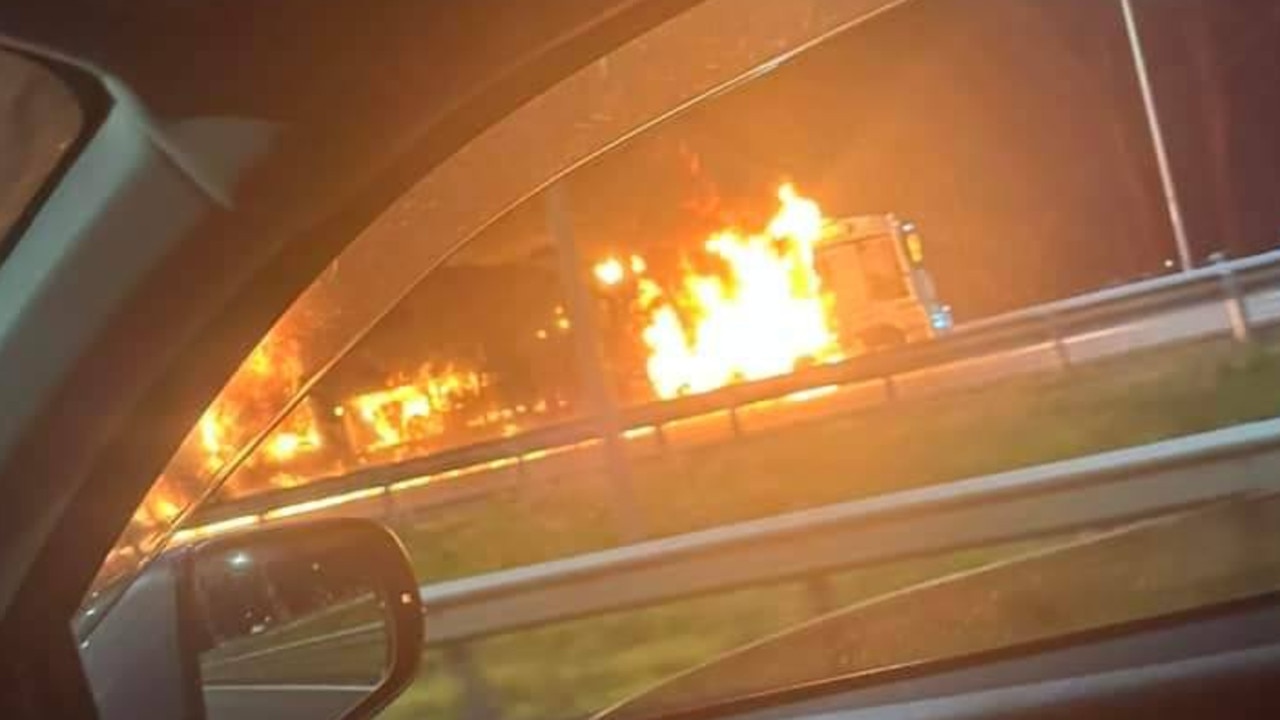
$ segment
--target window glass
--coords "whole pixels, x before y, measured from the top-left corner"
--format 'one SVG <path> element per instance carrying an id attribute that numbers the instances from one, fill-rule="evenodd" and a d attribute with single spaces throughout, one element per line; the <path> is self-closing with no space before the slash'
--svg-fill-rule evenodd
<path id="1" fill-rule="evenodd" d="M 864 269 L 871 301 L 893 301 L 905 297 L 909 292 L 904 277 L 904 270 L 892 237 L 883 235 L 868 239 L 857 247 L 860 254 L 859 263 Z"/>
<path id="2" fill-rule="evenodd" d="M 80 133 L 84 120 L 80 105 L 71 90 L 47 68 L 15 53 L 0 50 L 0 263 L 16 245 L 15 226 L 28 214 Z"/>
<path id="3" fill-rule="evenodd" d="M 309 392 L 305 401 L 297 406 L 221 490 L 220 499 L 231 500 L 320 480 L 337 479 L 359 471 L 425 459 L 450 450 L 510 438 L 572 419 L 582 404 L 572 340 L 572 328 L 555 249 L 544 226 L 538 202 L 512 213 L 429 275 Z M 288 367 L 290 348 L 271 367 Z"/>
<path id="4" fill-rule="evenodd" d="M 407 195 L 313 286 L 248 360 L 188 438 L 140 514 L 155 520 L 117 547 L 116 558 L 147 555 L 190 497 L 218 488 L 176 535 L 178 543 L 240 529 L 335 515 L 376 517 L 403 540 L 428 599 L 473 596 L 480 629 L 440 613 L 448 643 L 426 640 L 422 675 L 386 716 L 584 717 L 615 705 L 637 718 L 832 677 L 1106 627 L 1273 591 L 1280 582 L 1267 539 L 1280 527 L 1267 479 L 1219 466 L 1200 469 L 1214 484 L 1143 476 L 1152 493 L 1080 496 L 1036 513 L 970 502 L 943 543 L 926 511 L 892 534 L 877 523 L 837 522 L 965 480 L 1072 477 L 1124 448 L 1163 453 L 1279 429 L 1280 351 L 1274 332 L 1277 211 L 1259 188 L 1280 189 L 1280 148 L 1265 130 L 1280 122 L 1280 109 L 1234 57 L 1275 63 L 1280 23 L 1244 3 L 1138 3 L 1167 126 L 1197 259 L 1224 248 L 1248 260 L 1182 274 L 1125 24 L 1114 2 L 920 0 L 915 3 L 709 3 L 570 78 Z M 605 573 L 619 557 L 645 559 L 642 580 L 623 571 L 585 596 L 516 601 L 541 573 Z M 1137 294 L 1188 282 L 1188 299 L 1112 323 L 1086 311 L 1113 301 L 1112 285 Z M 785 528 L 722 566 L 677 564 L 759 527 Z M 661 113 L 753 67 L 754 72 L 651 126 Z M 822 536 L 821 547 L 774 544 L 800 525 Z M 497 595 L 512 602 L 487 615 L 478 603 Z M 1188 81 L 1184 57 L 1197 57 L 1205 72 Z M 803 47 L 789 62 L 759 62 Z M 657 93 L 661 77 L 684 93 Z"/>

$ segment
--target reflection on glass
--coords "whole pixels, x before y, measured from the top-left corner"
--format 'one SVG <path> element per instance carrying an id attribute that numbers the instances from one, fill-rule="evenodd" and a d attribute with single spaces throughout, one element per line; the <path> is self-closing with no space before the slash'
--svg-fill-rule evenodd
<path id="1" fill-rule="evenodd" d="M 574 330 L 569 320 L 554 252 L 549 249 L 537 202 L 471 244 L 423 281 L 325 376 L 230 480 L 218 499 L 228 500 L 333 477 L 371 467 L 413 460 L 439 451 L 483 441 L 510 437 L 572 416 L 579 401 L 571 338 Z"/>
<path id="2" fill-rule="evenodd" d="M 15 223 L 29 210 L 81 131 L 83 122 L 82 110 L 74 95 L 64 82 L 46 67 L 16 53 L 0 51 L 0 263 L 19 239 L 10 235 Z"/>
<path id="3" fill-rule="evenodd" d="M 316 538 L 310 542 L 274 548 L 268 543 L 228 545 L 214 552 L 197 552 L 193 576 L 195 604 L 201 622 L 199 664 L 208 713 L 211 718 L 238 717 L 296 699 L 297 693 L 309 693 L 305 701 L 318 707 L 309 717 L 318 720 L 334 717 L 369 694 L 383 678 L 390 663 L 386 612 L 359 544 L 341 545 L 341 538 Z"/>
<path id="4" fill-rule="evenodd" d="M 1270 497 L 1227 502 L 1024 550 L 963 572 L 942 575 L 899 592 L 850 603 L 774 635 L 762 634 L 641 692 L 610 715 L 613 720 L 637 720 L 715 702 L 910 663 L 959 657 L 1088 630 L 1109 627 L 1274 592 L 1280 585 L 1280 500 Z M 845 581 L 856 583 L 865 572 L 851 572 Z"/>

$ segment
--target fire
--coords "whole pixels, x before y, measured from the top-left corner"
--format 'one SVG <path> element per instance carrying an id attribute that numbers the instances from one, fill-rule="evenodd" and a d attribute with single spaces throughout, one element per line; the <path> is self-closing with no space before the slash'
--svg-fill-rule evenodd
<path id="1" fill-rule="evenodd" d="M 385 389 L 356 396 L 348 402 L 349 407 L 370 437 L 365 449 L 375 450 L 427 439 L 444 432 L 442 414 L 452 411 L 467 399 L 478 396 L 486 382 L 479 372 L 448 367 L 438 373 L 425 365 L 416 379 Z"/>
<path id="2" fill-rule="evenodd" d="M 615 286 L 621 283 L 625 279 L 626 271 L 623 264 L 619 259 L 610 257 L 594 266 L 594 274 L 598 281 L 607 286 Z"/>
<path id="3" fill-rule="evenodd" d="M 251 421 L 261 418 L 262 409 L 289 397 L 297 388 L 304 370 L 297 342 L 286 332 L 272 332 L 250 353 L 219 398 L 204 412 L 196 426 L 193 445 L 198 451 L 203 472 L 215 472 L 232 459 L 247 438 L 243 436 L 244 429 L 255 425 Z M 267 441 L 264 452 L 269 459 L 283 461 L 320 447 L 319 433 L 309 408 L 300 406 Z"/>
<path id="4" fill-rule="evenodd" d="M 206 467 L 211 470 L 215 470 L 228 459 L 226 455 L 226 444 L 224 440 L 225 428 L 221 417 L 215 408 L 211 408 L 202 415 L 198 424 L 201 446 L 206 457 Z"/>
<path id="5" fill-rule="evenodd" d="M 636 304 L 649 318 L 641 336 L 648 350 L 647 375 L 656 394 L 662 398 L 709 391 L 742 380 L 753 380 L 789 373 L 805 362 L 823 362 L 839 359 L 840 352 L 829 311 L 829 300 L 814 264 L 814 250 L 827 223 L 817 203 L 799 195 L 789 183 L 777 191 L 781 207 L 762 232 L 748 234 L 735 229 L 720 230 L 707 239 L 701 251 L 725 267 L 722 274 L 706 274 L 687 269 L 671 292 L 643 274 L 644 260 L 635 255 L 630 264 L 634 276 Z M 613 287 L 625 281 L 626 266 L 613 257 L 595 266 L 596 279 Z"/>
<path id="6" fill-rule="evenodd" d="M 596 282 L 632 310 L 630 336 L 642 356 L 649 385 L 660 399 L 708 391 L 737 382 L 786 374 L 804 363 L 832 361 L 841 357 L 828 297 L 815 266 L 815 248 L 829 225 L 817 203 L 784 184 L 777 192 L 779 208 L 770 220 L 752 233 L 732 227 L 711 234 L 672 280 L 640 255 L 625 252 L 604 259 L 591 269 Z M 480 370 L 453 364 L 428 366 L 387 378 L 384 387 L 317 408 L 308 400 L 298 405 L 245 463 L 247 482 L 284 486 L 301 482 L 306 475 L 339 472 L 371 452 L 410 453 L 454 428 L 516 433 L 522 416 L 556 412 L 567 406 L 563 398 L 543 399 L 507 408 L 497 407 L 485 394 L 491 380 Z M 299 341 L 287 329 L 270 334 L 250 355 L 219 400 L 204 413 L 190 439 L 201 472 L 215 472 L 233 460 L 247 439 L 244 434 L 300 389 L 305 369 Z M 565 307 L 556 305 L 546 323 L 533 331 L 540 341 L 575 330 Z M 173 516 L 184 498 L 176 495 L 152 506 L 149 514 L 159 517 Z"/>
<path id="7" fill-rule="evenodd" d="M 135 519 L 144 522 L 168 522 L 180 514 L 182 507 L 164 491 L 153 494 L 149 494 L 135 512 Z"/>
<path id="8" fill-rule="evenodd" d="M 303 455 L 316 452 L 323 447 L 323 442 L 315 416 L 310 403 L 302 403 L 286 419 L 266 440 L 263 450 L 268 460 L 277 464 L 286 463 Z"/>
<path id="9" fill-rule="evenodd" d="M 369 426 L 376 438 L 368 447 L 372 449 L 400 444 L 408 437 L 423 434 L 415 431 L 415 425 L 427 420 L 432 414 L 429 399 L 423 390 L 413 385 L 405 385 L 390 389 L 357 396 L 352 402 L 361 420 Z"/>

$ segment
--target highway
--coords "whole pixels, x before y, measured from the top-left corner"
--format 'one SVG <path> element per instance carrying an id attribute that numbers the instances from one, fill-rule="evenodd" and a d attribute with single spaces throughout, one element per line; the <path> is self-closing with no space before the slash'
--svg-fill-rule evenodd
<path id="1" fill-rule="evenodd" d="M 433 620 L 427 623 L 428 643 L 453 642 L 615 609 L 669 601 L 682 597 L 797 577 L 824 576 L 840 569 L 1079 529 L 1107 527 L 1217 501 L 1280 489 L 1280 420 L 1273 420 L 1038 466 L 810 509 L 493 573 L 423 586 L 421 596 Z"/>
<path id="2" fill-rule="evenodd" d="M 827 584 L 840 573 L 929 556 L 942 556 L 982 545 L 1072 534 L 1076 544 L 1169 517 L 1231 509 L 1237 500 L 1252 504 L 1280 490 L 1280 420 L 1270 420 L 1126 449 L 817 508 L 484 575 L 422 586 L 420 592 L 427 614 L 425 645 L 439 647 L 600 614 L 665 603 L 687 597 L 800 580 L 814 593 L 814 612 L 822 610 Z M 208 688 L 211 717 L 287 717 L 276 711 L 303 701 L 313 710 L 334 709 L 360 688 L 316 685 L 237 686 Z"/>
<path id="3" fill-rule="evenodd" d="M 892 388 L 878 380 L 848 385 L 823 387 L 745 406 L 736 411 L 740 431 L 748 434 L 843 414 L 898 399 L 916 398 L 1032 372 L 1061 370 L 1064 358 L 1049 340 L 1004 352 L 977 357 L 893 376 Z M 1069 363 L 1082 364 L 1169 344 L 1222 335 L 1230 331 L 1231 319 L 1225 302 L 1214 300 L 1125 323 L 1064 336 L 1061 346 Z M 733 437 L 733 425 L 728 411 L 671 422 L 663 427 L 663 439 L 672 448 L 687 448 L 727 441 Z M 532 458 L 526 457 L 526 472 L 536 479 L 546 463 L 545 475 L 554 475 L 584 463 L 602 462 L 598 445 L 575 451 L 556 452 Z M 1261 325 L 1280 321 L 1280 289 L 1271 289 L 1251 295 L 1246 306 L 1251 323 Z M 654 432 L 642 427 L 629 433 L 626 441 L 636 455 L 642 455 L 660 451 Z M 571 458 L 572 453 L 590 453 L 594 458 Z M 496 471 L 499 478 L 514 474 L 508 469 Z M 474 475 L 468 481 L 479 481 Z"/>
<path id="4" fill-rule="evenodd" d="M 886 370 L 889 374 L 841 384 L 794 384 L 798 391 L 759 395 L 760 399 L 704 403 L 711 411 L 665 415 L 660 425 L 644 424 L 629 428 L 623 435 L 627 455 L 635 458 L 718 443 L 904 399 L 918 398 L 1031 372 L 1049 372 L 1146 349 L 1209 337 L 1230 337 L 1233 327 L 1232 306 L 1220 296 L 1219 275 L 1205 269 L 1196 271 L 1200 299 L 1151 303 L 1132 310 L 1098 316 L 1095 310 L 1167 292 L 1186 276 L 1164 277 L 1037 307 L 955 329 L 956 341 L 979 337 L 1003 325 L 1023 323 L 1021 334 L 1028 342 L 996 351 L 980 349 L 972 355 L 942 353 L 936 362 L 912 369 Z M 237 527 L 307 514 L 359 515 L 376 517 L 479 497 L 518 484 L 598 472 L 605 462 L 604 445 L 597 439 L 569 442 L 553 439 L 504 451 L 497 447 L 441 463 L 450 451 L 367 473 L 357 473 L 219 508 L 207 519 L 212 529 Z M 1239 268 L 1255 275 L 1243 306 L 1249 325 L 1256 329 L 1280 321 L 1280 289 L 1271 274 L 1280 261 L 1280 251 L 1235 262 Z M 1065 317 L 1069 322 L 1053 341 L 1048 328 Z M 205 531 L 199 527 L 183 532 L 194 538 Z"/>
<path id="5" fill-rule="evenodd" d="M 1094 456 L 856 501 L 422 587 L 421 596 L 430 614 L 425 641 L 428 646 L 467 641 L 597 614 L 781 581 L 805 579 L 820 607 L 825 579 L 842 570 L 1011 540 L 1070 532 L 1105 533 L 1221 502 L 1280 490 L 1280 422 L 1273 421 Z M 728 441 L 738 432 L 750 435 L 904 398 L 920 397 L 1028 372 L 1061 370 L 1064 360 L 1074 365 L 1121 355 L 1137 350 L 1230 333 L 1231 318 L 1226 304 L 1218 299 L 1063 336 L 1059 347 L 1048 341 L 895 376 L 891 387 L 880 381 L 817 388 L 737 408 L 735 423 L 726 411 L 664 424 L 661 434 L 650 428 L 633 429 L 625 435 L 629 452 L 638 455 Z M 333 718 L 369 688 L 337 685 L 237 685 L 205 688 L 209 718 Z M 525 455 L 520 475 L 513 463 L 467 473 L 451 485 L 478 488 L 590 469 L 603 461 L 600 442 Z M 1251 323 L 1259 326 L 1280 320 L 1280 288 L 1252 294 L 1245 308 Z M 380 514 L 385 511 L 384 499 L 377 496 L 319 512 Z M 388 494 L 399 503 L 413 504 L 414 491 Z M 1212 449 L 1224 443 L 1235 448 L 1213 457 Z M 1112 467 L 1132 468 L 1120 474 L 1107 471 Z"/>

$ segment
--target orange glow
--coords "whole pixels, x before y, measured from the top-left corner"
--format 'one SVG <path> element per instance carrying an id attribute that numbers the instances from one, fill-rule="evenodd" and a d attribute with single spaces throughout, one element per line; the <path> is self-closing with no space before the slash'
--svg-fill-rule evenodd
<path id="1" fill-rule="evenodd" d="M 165 498 L 158 498 L 155 503 L 154 513 L 160 517 L 165 521 L 170 521 L 178 515 L 181 511 L 181 507 L 175 503 Z"/>
<path id="2" fill-rule="evenodd" d="M 177 531 L 173 537 L 173 543 L 182 544 L 193 540 L 212 536 L 253 526 L 260 522 L 260 517 L 256 515 L 245 515 L 205 525 Z"/>
<path id="3" fill-rule="evenodd" d="M 546 448 L 528 452 L 521 457 L 524 462 L 529 463 L 574 452 L 579 449 L 576 444 L 572 444 Z"/>
<path id="4" fill-rule="evenodd" d="M 161 481 L 157 483 L 155 489 L 148 493 L 135 512 L 133 518 L 135 522 L 150 526 L 170 523 L 182 512 L 181 499 L 174 496 L 168 482 L 164 482 L 162 476 Z"/>
<path id="5" fill-rule="evenodd" d="M 622 433 L 623 438 L 629 440 L 650 436 L 656 434 L 658 428 L 651 426 L 641 426 L 630 428 Z"/>
<path id="6" fill-rule="evenodd" d="M 267 459 L 277 464 L 285 464 L 305 454 L 312 453 L 322 448 L 323 444 L 317 424 L 310 404 L 305 403 L 298 406 L 266 440 L 263 449 Z M 288 479 L 276 482 L 277 485 L 289 485 Z"/>
<path id="7" fill-rule="evenodd" d="M 389 486 L 388 490 L 392 492 L 399 492 L 422 487 L 442 479 L 441 475 L 424 475 L 396 482 Z"/>
<path id="8" fill-rule="evenodd" d="M 749 234 L 733 229 L 719 231 L 707 239 L 702 249 L 707 257 L 718 259 L 726 270 L 721 274 L 704 274 L 688 269 L 672 293 L 645 276 L 637 279 L 637 303 L 649 318 L 641 337 L 649 351 L 646 371 L 655 393 L 663 399 L 720 388 L 737 381 L 759 379 L 792 372 L 803 362 L 830 362 L 841 357 L 826 295 L 814 263 L 814 250 L 827 223 L 818 205 L 787 184 L 778 189 L 780 208 L 761 233 Z M 603 280 L 602 267 L 622 269 L 612 258 L 597 266 L 597 277 Z M 614 278 L 611 269 L 604 277 Z"/>
<path id="9" fill-rule="evenodd" d="M 475 371 L 447 368 L 438 373 L 425 366 L 415 380 L 384 390 L 367 393 L 353 398 L 347 403 L 362 426 L 371 436 L 363 448 L 374 450 L 428 439 L 444 432 L 442 414 L 456 408 L 461 401 L 478 395 L 484 385 L 484 378 Z"/>
<path id="10" fill-rule="evenodd" d="M 459 468 L 454 469 L 443 474 L 439 477 L 449 479 L 512 467 L 519 463 L 519 458 L 515 457 L 507 457 L 491 461 L 479 463 Z"/>
<path id="11" fill-rule="evenodd" d="M 223 439 L 225 432 L 221 418 L 216 409 L 210 408 L 202 416 L 198 424 L 201 445 L 206 457 L 205 466 L 211 470 L 215 470 L 223 464 L 228 458 L 226 444 Z"/>
<path id="12" fill-rule="evenodd" d="M 650 264 L 645 257 L 622 250 L 591 265 L 592 281 L 611 296 L 607 311 L 630 311 L 629 321 L 608 326 L 631 334 L 628 352 L 638 351 L 653 395 L 665 399 L 792 372 L 803 365 L 841 360 L 831 299 L 815 267 L 815 249 L 832 225 L 817 204 L 786 183 L 777 189 L 777 209 L 768 221 L 743 229 L 728 226 L 711 234 L 680 264 Z M 383 387 L 312 407 L 313 399 L 300 404 L 244 463 L 246 490 L 292 487 L 311 477 L 348 472 L 372 461 L 405 458 L 454 430 L 483 430 L 484 437 L 516 435 L 530 424 L 524 416 L 556 412 L 568 404 L 563 396 L 526 401 L 525 405 L 502 408 L 484 392 L 492 379 L 473 367 L 449 364 L 386 374 Z M 287 328 L 273 331 L 252 351 L 216 403 L 203 414 L 189 442 L 191 466 L 210 473 L 227 466 L 250 438 L 246 432 L 262 426 L 267 412 L 301 389 L 305 373 L 301 343 Z M 558 343 L 576 329 L 564 305 L 554 305 L 545 319 L 521 331 L 539 340 Z M 177 495 L 149 505 L 150 518 L 172 518 L 187 499 Z M 627 429 L 623 437 L 633 440 L 657 432 L 651 427 Z M 460 474 L 495 469 L 504 465 L 485 464 L 459 470 Z M 523 458 L 533 462 L 559 450 L 532 451 Z M 798 395 L 786 400 L 798 402 L 809 398 Z"/>
<path id="13" fill-rule="evenodd" d="M 380 487 L 368 488 L 319 499 L 276 508 L 265 513 L 264 517 L 268 519 L 275 519 L 290 517 L 373 497 L 383 494 L 387 489 Z"/>
<path id="14" fill-rule="evenodd" d="M 241 364 L 240 368 L 215 402 L 205 410 L 194 431 L 194 441 L 189 445 L 195 448 L 203 471 L 215 472 L 229 462 L 249 438 L 245 433 L 246 429 L 259 427 L 266 418 L 262 417 L 263 410 L 288 398 L 297 390 L 303 374 L 303 367 L 297 341 L 292 338 L 289 329 L 276 328 L 265 337 Z M 269 441 L 261 457 L 250 458 L 249 465 L 262 461 L 284 461 L 319 447 L 319 434 L 314 425 L 314 418 L 307 408 L 299 407 Z"/>
<path id="15" fill-rule="evenodd" d="M 298 435 L 291 433 L 285 433 L 275 437 L 267 446 L 266 450 L 269 456 L 276 460 L 286 460 L 295 456 L 302 444 L 302 440 Z"/>
<path id="16" fill-rule="evenodd" d="M 614 286 L 619 284 L 625 279 L 626 271 L 625 267 L 619 259 L 611 257 L 596 264 L 593 269 L 594 274 L 597 280 L 602 284 L 606 286 Z"/>
<path id="17" fill-rule="evenodd" d="M 388 390 L 374 392 L 358 396 L 351 401 L 361 419 L 373 430 L 377 440 L 367 446 L 372 449 L 399 444 L 416 434 L 413 425 L 415 420 L 430 418 L 431 412 L 429 399 L 421 389 L 412 385 L 405 385 Z"/>
<path id="18" fill-rule="evenodd" d="M 839 391 L 839 386 L 835 385 L 827 385 L 791 393 L 782 397 L 781 400 L 794 403 L 802 403 L 825 397 L 831 396 Z"/>

